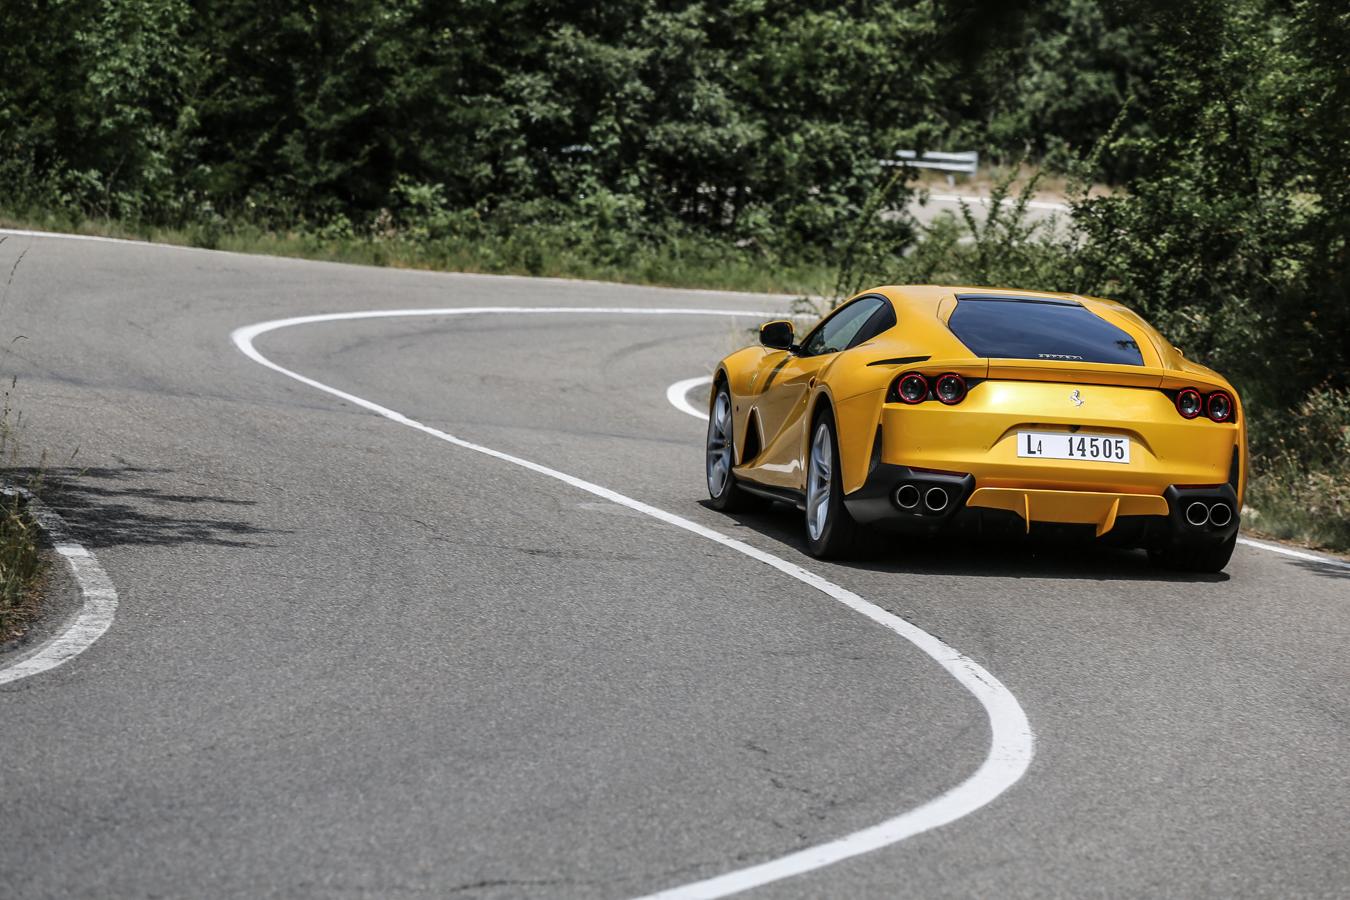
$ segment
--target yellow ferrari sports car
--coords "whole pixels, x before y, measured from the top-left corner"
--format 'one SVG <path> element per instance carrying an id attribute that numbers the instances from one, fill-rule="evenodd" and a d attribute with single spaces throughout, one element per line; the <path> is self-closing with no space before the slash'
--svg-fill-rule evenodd
<path id="1" fill-rule="evenodd" d="M 713 507 L 729 511 L 774 498 L 804 509 L 809 550 L 821 558 L 847 554 L 865 527 L 918 535 L 959 529 L 988 534 L 1077 536 L 1147 549 L 1153 562 L 1168 568 L 1214 572 L 1226 566 L 1235 545 L 1245 484 L 1245 423 L 1239 395 L 1223 376 L 1188 359 L 1142 318 L 1118 302 L 1082 296 L 1002 289 L 890 285 L 860 293 L 822 319 L 799 342 L 790 321 L 771 321 L 760 328 L 760 344 L 735 352 L 718 363 L 712 383 L 706 451 L 707 482 Z"/>

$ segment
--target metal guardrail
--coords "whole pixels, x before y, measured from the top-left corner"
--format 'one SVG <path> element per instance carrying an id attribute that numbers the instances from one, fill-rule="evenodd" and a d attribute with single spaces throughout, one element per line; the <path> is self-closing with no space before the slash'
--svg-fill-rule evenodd
<path id="1" fill-rule="evenodd" d="M 917 168 L 925 168 L 974 175 L 978 167 L 979 153 L 975 151 L 947 152 L 925 152 L 920 154 L 913 150 L 901 150 L 895 151 L 895 158 L 879 160 L 881 165 L 890 167 L 905 165 Z M 595 148 L 589 144 L 575 144 L 561 147 L 559 153 L 569 156 L 593 153 Z"/>
<path id="2" fill-rule="evenodd" d="M 913 150 L 897 150 L 894 159 L 879 160 L 882 166 L 906 166 L 939 170 L 956 173 L 962 173 L 974 176 L 977 170 L 979 155 L 977 151 L 949 152 L 926 152 L 919 154 Z"/>

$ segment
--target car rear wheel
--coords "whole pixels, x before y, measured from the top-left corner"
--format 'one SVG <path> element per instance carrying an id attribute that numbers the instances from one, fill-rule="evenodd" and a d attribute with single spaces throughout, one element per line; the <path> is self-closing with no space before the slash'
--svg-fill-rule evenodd
<path id="1" fill-rule="evenodd" d="M 806 525 L 808 549 L 817 559 L 844 556 L 855 548 L 859 529 L 844 504 L 836 433 L 831 412 L 825 408 L 816 421 L 808 454 L 806 504 Z"/>
<path id="2" fill-rule="evenodd" d="M 1184 543 L 1170 547 L 1149 549 L 1149 559 L 1155 566 L 1175 571 L 1206 573 L 1216 573 L 1223 570 L 1227 565 L 1235 548 L 1237 536 L 1236 531 L 1230 538 L 1219 544 L 1204 546 L 1197 546 Z"/>
<path id="3" fill-rule="evenodd" d="M 715 509 L 731 512 L 762 508 L 764 501 L 740 487 L 732 470 L 735 463 L 734 434 L 731 399 L 726 383 L 719 383 L 710 411 L 706 445 L 706 475 L 711 504 Z"/>

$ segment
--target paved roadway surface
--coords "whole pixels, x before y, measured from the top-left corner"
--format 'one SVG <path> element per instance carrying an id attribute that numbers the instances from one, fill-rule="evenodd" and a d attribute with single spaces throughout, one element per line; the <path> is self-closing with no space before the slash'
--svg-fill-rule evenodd
<path id="1" fill-rule="evenodd" d="M 0 882 L 7 897 L 624 897 L 690 882 L 845 834 L 927 801 L 969 776 L 988 752 L 988 720 L 972 696 L 912 645 L 805 586 L 746 558 L 540 475 L 443 443 L 287 379 L 246 359 L 229 341 L 232 328 L 276 317 L 349 310 L 476 305 L 775 307 L 770 299 L 557 281 L 430 274 L 59 239 L 13 237 L 0 247 L 3 270 L 27 247 L 0 317 L 27 462 L 45 451 L 54 502 L 99 556 L 122 595 L 116 624 L 91 649 L 62 668 L 0 688 Z M 755 892 L 762 897 L 1330 897 L 1350 894 L 1350 571 L 1241 547 L 1225 575 L 1181 578 L 1152 571 L 1140 553 L 928 545 L 849 564 L 819 564 L 803 554 L 798 518 L 787 511 L 732 519 L 702 507 L 702 425 L 665 402 L 666 385 L 699 373 L 748 336 L 749 319 L 548 315 L 339 322 L 264 334 L 258 348 L 281 364 L 466 438 L 595 481 L 791 559 L 926 629 L 981 662 L 1017 695 L 1037 734 L 1036 755 L 1026 778 L 989 806 L 944 828 Z"/>

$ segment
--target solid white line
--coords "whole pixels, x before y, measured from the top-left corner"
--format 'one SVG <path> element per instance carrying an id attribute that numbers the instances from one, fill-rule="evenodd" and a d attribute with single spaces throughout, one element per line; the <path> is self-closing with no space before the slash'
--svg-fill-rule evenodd
<path id="1" fill-rule="evenodd" d="M 12 663 L 0 668 L 0 686 L 47 671 L 61 665 L 84 651 L 106 632 L 112 624 L 118 603 L 117 591 L 94 554 L 71 537 L 61 517 L 26 490 L 18 487 L 6 487 L 4 494 L 24 496 L 29 512 L 68 567 L 81 593 L 82 607 L 65 628 Z"/>
<path id="2" fill-rule="evenodd" d="M 1238 543 L 1290 557 L 1309 561 L 1333 567 L 1350 569 L 1350 563 L 1319 555 L 1239 536 Z"/>
<path id="3" fill-rule="evenodd" d="M 231 339 L 248 358 L 287 377 L 450 444 L 507 462 L 559 481 L 688 532 L 749 557 L 819 591 L 900 636 L 932 658 L 980 701 L 990 721 L 991 747 L 985 760 L 967 780 L 923 805 L 861 831 L 769 861 L 651 895 L 668 899 L 721 897 L 818 869 L 895 843 L 949 823 L 982 808 L 1015 784 L 1026 772 L 1034 753 L 1034 737 L 1026 716 L 1016 698 L 992 674 L 933 635 L 809 570 L 693 521 L 552 468 L 459 438 L 410 418 L 398 412 L 283 367 L 260 354 L 252 342 L 262 334 L 290 326 L 361 319 L 482 314 L 553 313 L 659 315 L 761 315 L 756 313 L 701 309 L 466 307 L 462 308 L 355 312 L 305 316 L 266 322 L 235 329 Z"/>
<path id="4" fill-rule="evenodd" d="M 134 239 L 116 238 L 101 236 L 4 228 L 0 228 L 0 235 L 47 238 L 117 244 L 174 249 L 195 252 L 213 252 L 228 253 L 233 251 L 218 251 L 205 248 L 155 242 Z"/>
<path id="5" fill-rule="evenodd" d="M 690 403 L 687 396 L 689 391 L 698 386 L 711 383 L 711 376 L 699 376 L 676 382 L 669 387 L 666 394 L 667 400 L 678 410 L 694 417 L 706 420 L 709 415 Z"/>
<path id="6" fill-rule="evenodd" d="M 708 376 L 702 376 L 697 378 L 684 379 L 673 384 L 667 389 L 666 396 L 668 401 L 678 410 L 706 422 L 710 414 L 705 410 L 698 409 L 689 404 L 687 400 L 687 392 L 695 386 L 701 383 L 710 383 L 712 379 Z"/>
<path id="7" fill-rule="evenodd" d="M 677 410 L 706 421 L 709 414 L 692 406 L 688 403 L 686 395 L 688 391 L 698 384 L 709 382 L 710 378 L 705 376 L 677 381 L 667 389 L 666 398 Z M 1350 569 L 1350 563 L 1302 551 L 1296 550 L 1239 536 L 1238 543 L 1283 555 L 1319 563 L 1330 566 Z"/>

